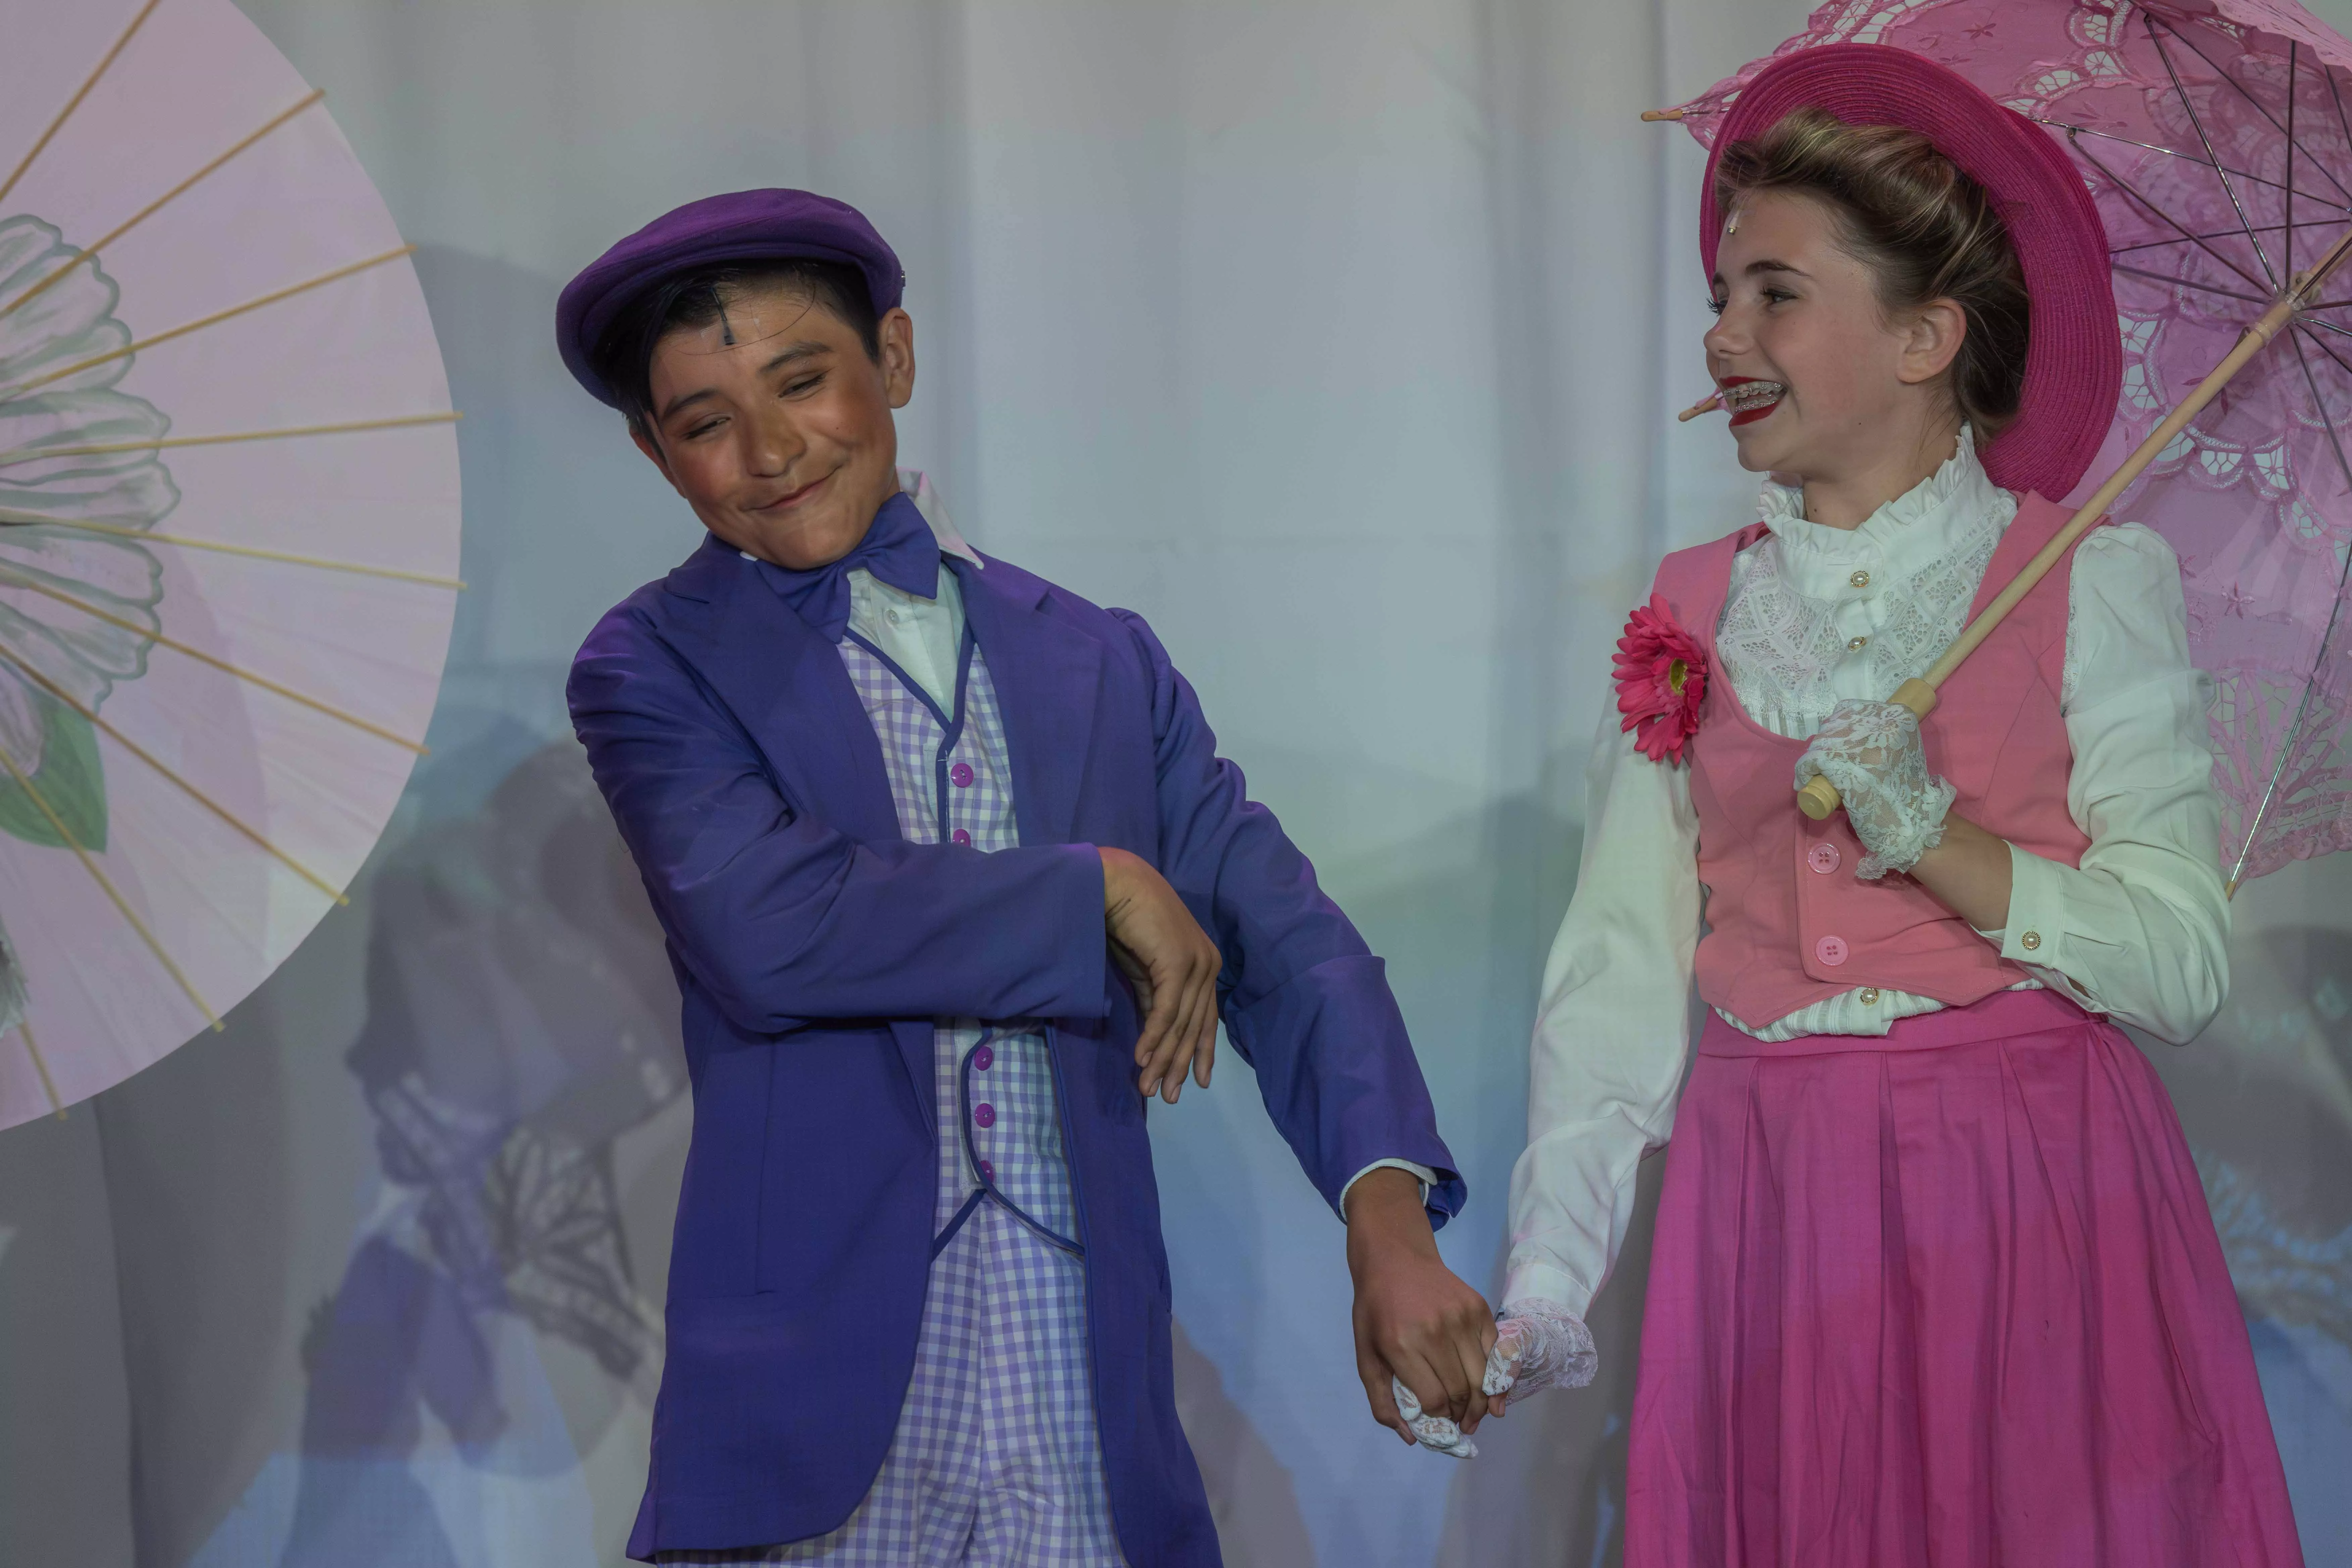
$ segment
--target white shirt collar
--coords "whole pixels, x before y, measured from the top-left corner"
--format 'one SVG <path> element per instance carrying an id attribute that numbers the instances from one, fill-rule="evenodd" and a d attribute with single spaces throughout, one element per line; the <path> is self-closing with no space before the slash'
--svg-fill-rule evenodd
<path id="1" fill-rule="evenodd" d="M 1952 457 L 1914 488 L 1883 505 L 1854 529 L 1840 529 L 1811 521 L 1802 517 L 1802 490 L 1767 481 L 1759 498 L 1759 519 L 1780 543 L 1783 562 L 1800 592 L 1817 595 L 1845 579 L 1858 566 L 1865 565 L 1890 577 L 1906 577 L 1935 564 L 1997 516 L 2003 525 L 2013 513 L 2014 499 L 1993 484 L 1976 455 L 1972 433 L 1963 425 Z"/>
<path id="2" fill-rule="evenodd" d="M 898 478 L 902 491 L 909 494 L 936 537 L 942 553 L 955 556 L 978 568 L 984 569 L 984 561 L 953 527 L 943 503 L 926 474 L 919 470 L 899 469 Z"/>

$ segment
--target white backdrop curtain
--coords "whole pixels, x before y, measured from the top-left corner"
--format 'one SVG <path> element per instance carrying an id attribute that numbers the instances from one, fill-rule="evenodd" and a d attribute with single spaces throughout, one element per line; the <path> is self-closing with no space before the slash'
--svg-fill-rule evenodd
<path id="1" fill-rule="evenodd" d="M 976 542 L 1153 622 L 1202 694 L 1223 741 L 1386 957 L 1473 1201 L 1442 1247 L 1474 1284 L 1498 1283 L 1507 1173 L 1522 1141 L 1526 1040 L 1541 954 L 1572 887 L 1588 751 L 1613 639 L 1661 551 L 1735 527 L 1753 496 L 1717 426 L 1673 424 L 1702 384 L 1695 147 L 1636 112 L 1693 93 L 1797 28 L 1803 0 L 245 0 L 246 8 L 318 86 L 413 240 L 461 409 L 468 576 L 433 752 L 356 896 L 230 1024 L 68 1118 L 0 1134 L 0 1563 L 186 1568 L 559 1568 L 617 1561 L 643 1474 L 669 1215 L 688 1131 L 670 983 L 643 900 L 570 737 L 561 690 L 570 655 L 598 613 L 688 553 L 698 528 L 551 352 L 555 291 L 609 241 L 684 199 L 745 185 L 804 184 L 860 205 L 905 257 L 921 371 L 903 443 Z M 1472 1466 L 1406 1450 L 1368 1421 L 1352 1370 L 1342 1244 L 1228 1054 L 1216 1088 L 1152 1119 L 1174 1272 L 1183 1405 L 1234 1565 L 1613 1563 L 1644 1253 L 1638 1237 L 1597 1316 L 1601 1382 L 1490 1426 Z M 2240 899 L 2236 999 L 2188 1052 L 2157 1047 L 2221 1210 L 2315 1565 L 2352 1556 L 2352 872 L 2341 865 L 2282 872 Z"/>

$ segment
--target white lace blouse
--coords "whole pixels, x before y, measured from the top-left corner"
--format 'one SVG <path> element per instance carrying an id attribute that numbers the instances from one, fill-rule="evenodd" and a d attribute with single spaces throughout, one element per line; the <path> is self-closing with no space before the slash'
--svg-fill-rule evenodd
<path id="1" fill-rule="evenodd" d="M 2189 663 L 2178 561 L 2158 535 L 2137 524 L 2097 529 L 2074 554 L 2061 704 L 2074 756 L 2068 810 L 2092 842 L 2078 869 L 2011 847 L 2013 889 L 2006 928 L 1982 934 L 2042 984 L 2168 1040 L 2187 1041 L 2209 1022 L 2226 991 L 2228 909 L 2218 864 L 2219 816 L 2206 718 L 2211 682 Z M 1588 807 L 1580 882 L 1548 962 L 1531 1052 L 1529 1144 L 1514 1169 L 1507 1301 L 1547 1298 L 1581 1319 L 1616 1257 L 1632 1213 L 1636 1165 L 1667 1140 L 1688 1048 L 1689 1003 L 1703 903 L 1696 870 L 1698 824 L 1685 766 L 1651 762 L 1622 731 L 1610 701 L 1587 773 Z M 1808 736 L 1843 698 L 1883 699 L 1925 668 L 1958 631 L 2016 502 L 1986 477 L 1965 431 L 1954 456 L 1934 475 L 1850 531 L 1805 521 L 1799 492 L 1767 484 L 1759 510 L 1769 535 L 1738 556 L 1716 640 L 1721 677 L 1757 722 L 1786 737 Z M 1896 1018 L 1938 1008 L 1931 998 L 1858 988 L 1759 1029 L 1728 1020 L 1762 1039 L 1813 1034 L 1884 1035 Z"/>

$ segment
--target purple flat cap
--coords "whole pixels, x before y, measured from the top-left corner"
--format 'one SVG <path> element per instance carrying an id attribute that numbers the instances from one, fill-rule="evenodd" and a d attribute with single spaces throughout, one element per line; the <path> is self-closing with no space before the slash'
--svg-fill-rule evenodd
<path id="1" fill-rule="evenodd" d="M 851 264 L 862 270 L 877 311 L 897 308 L 903 297 L 904 277 L 898 258 L 862 214 L 845 204 L 804 190 L 759 189 L 712 196 L 676 208 L 612 247 L 568 284 L 559 299 L 556 339 L 563 363 L 583 386 L 601 402 L 618 406 L 617 397 L 593 372 L 590 352 L 629 302 L 678 273 L 709 265 L 741 261 L 803 258 Z"/>

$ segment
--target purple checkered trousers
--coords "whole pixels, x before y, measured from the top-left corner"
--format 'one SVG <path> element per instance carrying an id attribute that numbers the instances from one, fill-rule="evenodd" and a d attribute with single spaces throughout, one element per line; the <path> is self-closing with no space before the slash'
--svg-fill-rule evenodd
<path id="1" fill-rule="evenodd" d="M 935 1090 L 940 1132 L 934 1234 L 952 1234 L 932 1261 L 913 1373 L 892 1443 L 869 1493 L 838 1531 L 761 1552 L 665 1553 L 664 1561 L 727 1565 L 813 1562 L 855 1568 L 1119 1568 L 1090 1388 L 1084 1268 L 1075 1252 L 1076 1220 L 1062 1142 L 1052 1061 L 1042 1035 L 1031 1028 L 943 1019 L 935 1033 Z M 955 841 L 989 852 L 1018 844 L 1004 727 L 983 659 L 967 632 L 956 709 L 944 712 L 877 649 L 851 634 L 840 645 L 845 667 L 879 738 L 902 833 L 911 842 Z"/>

